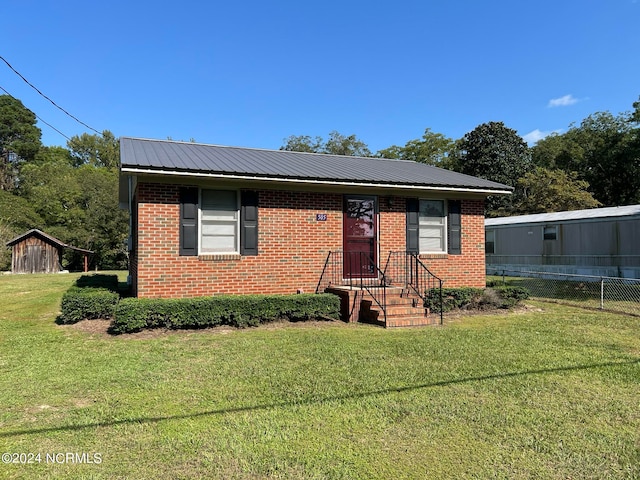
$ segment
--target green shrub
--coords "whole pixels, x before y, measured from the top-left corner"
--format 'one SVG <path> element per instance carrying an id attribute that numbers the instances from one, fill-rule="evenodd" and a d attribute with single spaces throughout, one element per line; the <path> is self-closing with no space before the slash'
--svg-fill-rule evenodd
<path id="1" fill-rule="evenodd" d="M 105 288 L 114 292 L 118 291 L 119 284 L 117 275 L 97 274 L 91 274 L 89 275 L 82 275 L 76 280 L 75 285 L 80 288 Z"/>
<path id="2" fill-rule="evenodd" d="M 463 308 L 471 304 L 482 296 L 483 290 L 478 288 L 465 287 L 463 288 L 442 288 L 442 311 L 447 312 Z M 440 293 L 439 289 L 430 289 L 427 293 L 427 299 L 424 305 L 435 313 L 440 313 Z"/>
<path id="3" fill-rule="evenodd" d="M 529 298 L 529 293 L 525 288 L 513 286 L 495 286 L 495 287 L 484 289 L 467 287 L 459 288 L 442 288 L 442 312 L 464 309 L 511 308 L 523 300 Z M 439 289 L 432 289 L 427 292 L 427 298 L 425 304 L 433 313 L 440 313 L 440 294 Z"/>
<path id="4" fill-rule="evenodd" d="M 512 307 L 516 305 L 520 302 L 529 298 L 530 294 L 526 288 L 518 286 L 496 286 L 492 289 L 497 292 L 498 292 L 503 302 L 502 308 L 508 308 Z"/>
<path id="5" fill-rule="evenodd" d="M 63 295 L 61 305 L 61 313 L 58 319 L 58 323 L 68 324 L 75 323 L 84 319 L 108 319 L 113 318 L 115 307 L 119 300 L 119 294 L 106 288 L 81 288 L 73 286 Z"/>
<path id="6" fill-rule="evenodd" d="M 227 325 L 241 328 L 253 326 L 283 318 L 292 321 L 308 320 L 314 318 L 339 318 L 340 302 L 337 296 L 330 294 L 302 294 L 300 295 L 228 295 L 179 299 L 149 299 L 125 298 L 117 305 L 110 330 L 113 333 L 125 333 L 138 331 L 145 328 L 167 328 L 171 329 L 194 328 L 203 328 L 223 325 Z"/>

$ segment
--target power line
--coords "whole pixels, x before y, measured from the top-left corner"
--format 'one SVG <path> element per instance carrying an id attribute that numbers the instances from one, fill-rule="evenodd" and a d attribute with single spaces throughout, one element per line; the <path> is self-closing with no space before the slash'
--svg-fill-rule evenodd
<path id="1" fill-rule="evenodd" d="M 73 119 L 77 122 L 98 134 L 102 136 L 101 132 L 100 132 L 77 118 L 58 105 L 52 100 L 44 94 L 36 87 L 32 84 L 21 74 L 4 58 L 0 55 L 0 59 L 15 73 L 26 83 L 31 87 L 39 94 L 68 116 Z"/>
<path id="2" fill-rule="evenodd" d="M 57 132 L 68 140 L 72 140 L 69 137 L 52 125 L 44 120 L 36 114 L 34 113 L 37 119 Z M 9 93 L 6 89 L 1 86 L 0 85 L 0 90 L 4 91 L 6 94 L 13 98 L 17 100 L 14 96 Z"/>

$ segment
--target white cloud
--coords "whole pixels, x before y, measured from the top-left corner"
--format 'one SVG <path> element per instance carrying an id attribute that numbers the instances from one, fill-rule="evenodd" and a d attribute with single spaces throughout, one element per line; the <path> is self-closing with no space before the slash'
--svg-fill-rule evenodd
<path id="1" fill-rule="evenodd" d="M 569 106 L 574 104 L 580 101 L 574 97 L 570 94 L 564 96 L 550 100 L 548 104 L 548 108 L 558 107 Z"/>
<path id="2" fill-rule="evenodd" d="M 542 131 L 538 129 L 536 129 L 523 136 L 523 138 L 529 146 L 532 146 L 539 141 L 552 134 L 560 134 L 563 130 Z"/>

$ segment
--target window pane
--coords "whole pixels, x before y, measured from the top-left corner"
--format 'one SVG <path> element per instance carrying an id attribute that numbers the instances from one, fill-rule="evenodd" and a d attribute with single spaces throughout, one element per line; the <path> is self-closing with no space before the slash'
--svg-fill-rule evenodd
<path id="1" fill-rule="evenodd" d="M 557 238 L 557 230 L 555 226 L 551 226 L 553 227 L 544 227 L 543 232 L 544 241 L 545 240 L 556 240 Z"/>
<path id="2" fill-rule="evenodd" d="M 421 199 L 419 203 L 419 250 L 424 253 L 441 252 L 445 252 L 445 208 L 443 200 L 425 200 Z"/>
<path id="3" fill-rule="evenodd" d="M 444 201 L 440 200 L 420 200 L 420 217 L 430 217 L 434 219 L 438 218 L 442 219 L 444 216 Z"/>
<path id="4" fill-rule="evenodd" d="M 235 221 L 237 218 L 237 211 L 207 210 L 202 210 L 202 221 L 213 220 L 218 220 Z"/>
<path id="5" fill-rule="evenodd" d="M 440 252 L 444 251 L 443 227 L 423 226 L 421 225 L 419 230 L 420 252 Z"/>
<path id="6" fill-rule="evenodd" d="M 202 222 L 202 231 L 203 235 L 230 235 L 235 236 L 236 228 L 235 222 L 231 223 L 227 222 Z"/>
<path id="7" fill-rule="evenodd" d="M 202 237 L 202 252 L 235 252 L 236 248 L 235 235 L 227 236 L 218 235 L 214 236 L 204 235 Z"/>
<path id="8" fill-rule="evenodd" d="M 238 243 L 237 241 L 238 223 L 239 214 L 237 202 L 237 192 L 232 191 L 202 190 L 201 199 L 201 252 L 207 253 L 212 252 L 236 252 Z"/>
<path id="9" fill-rule="evenodd" d="M 495 252 L 495 231 L 493 230 L 487 230 L 486 232 L 485 245 L 485 253 L 490 254 L 494 254 Z"/>
<path id="10" fill-rule="evenodd" d="M 237 210 L 237 192 L 233 191 L 219 190 L 202 190 L 202 210 L 210 210 L 233 211 Z"/>

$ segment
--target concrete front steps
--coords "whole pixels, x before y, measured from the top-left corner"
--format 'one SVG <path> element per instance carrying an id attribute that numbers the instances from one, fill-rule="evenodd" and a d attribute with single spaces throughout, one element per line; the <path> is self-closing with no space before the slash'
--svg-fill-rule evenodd
<path id="1" fill-rule="evenodd" d="M 370 323 L 382 326 L 386 328 L 409 326 L 414 326 L 435 325 L 439 324 L 439 317 L 434 315 L 430 315 L 428 309 L 422 306 L 422 301 L 418 296 L 410 294 L 408 291 L 399 287 L 386 287 L 386 320 L 382 309 L 374 299 L 367 293 L 363 293 L 360 303 L 359 316 L 358 321 L 366 323 Z M 379 301 L 382 302 L 382 294 L 379 294 Z"/>

